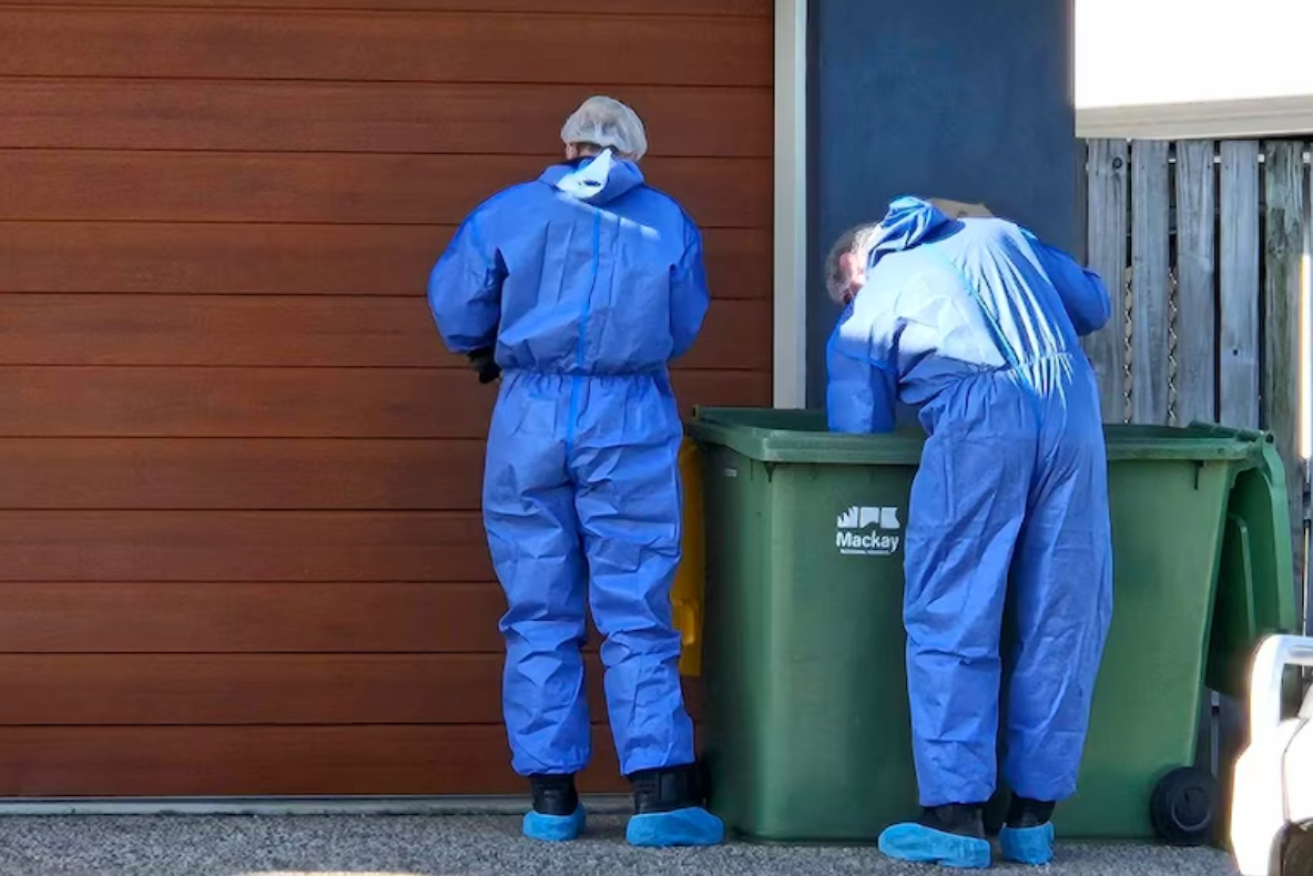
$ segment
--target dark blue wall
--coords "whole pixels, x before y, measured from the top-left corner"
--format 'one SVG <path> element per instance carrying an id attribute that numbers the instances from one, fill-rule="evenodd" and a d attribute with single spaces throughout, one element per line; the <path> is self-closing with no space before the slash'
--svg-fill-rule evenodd
<path id="1" fill-rule="evenodd" d="M 1072 0 L 811 0 L 810 141 L 809 404 L 823 405 L 824 343 L 838 313 L 825 296 L 821 265 L 831 243 L 847 226 L 881 217 L 890 199 L 904 193 L 986 203 L 994 213 L 1023 223 L 1055 244 L 1075 251 L 1079 234 L 1072 75 Z"/>

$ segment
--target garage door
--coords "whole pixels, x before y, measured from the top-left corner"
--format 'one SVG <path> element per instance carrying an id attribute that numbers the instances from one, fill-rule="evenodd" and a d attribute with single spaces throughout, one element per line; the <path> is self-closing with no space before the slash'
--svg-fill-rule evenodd
<path id="1" fill-rule="evenodd" d="M 771 29 L 770 0 L 169 0 L 0 4 L 0 796 L 462 794 L 514 792 L 499 709 L 501 595 L 493 580 L 478 513 L 482 442 L 494 395 L 441 349 L 423 299 L 427 271 L 463 214 L 494 189 L 534 175 L 556 153 L 561 120 L 587 94 L 602 90 L 634 104 L 650 126 L 650 179 L 682 199 L 705 230 L 715 298 L 703 339 L 675 376 L 681 403 L 770 403 Z M 602 724 L 591 788 L 615 787 L 615 760 Z M 595 718 L 603 718 L 597 672 L 591 674 Z"/>

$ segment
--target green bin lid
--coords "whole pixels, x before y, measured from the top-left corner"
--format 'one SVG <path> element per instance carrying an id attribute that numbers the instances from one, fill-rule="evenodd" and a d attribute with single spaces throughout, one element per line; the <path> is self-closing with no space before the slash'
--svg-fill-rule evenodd
<path id="1" fill-rule="evenodd" d="M 1209 647 L 1206 677 L 1209 688 L 1238 699 L 1247 696 L 1249 666 L 1254 652 L 1264 635 L 1297 632 L 1292 522 L 1287 497 L 1285 467 L 1274 445 L 1266 445 L 1260 463 L 1239 473 L 1228 499 L 1224 539 Z"/>
<path id="2" fill-rule="evenodd" d="M 1207 678 L 1210 687 L 1232 696 L 1244 696 L 1249 659 L 1263 634 L 1293 631 L 1296 627 L 1292 562 L 1292 537 L 1283 464 L 1270 433 L 1197 423 L 1181 428 L 1109 424 L 1104 428 L 1110 462 L 1166 460 L 1233 463 L 1236 479 L 1227 501 L 1225 537 L 1218 571 L 1217 592 L 1208 650 Z M 687 427 L 688 434 L 701 444 L 724 446 L 748 458 L 769 464 L 918 465 L 925 436 L 919 430 L 874 436 L 829 433 L 823 411 L 750 408 L 701 408 Z"/>
<path id="3" fill-rule="evenodd" d="M 919 428 L 882 435 L 858 435 L 829 433 L 824 411 L 757 408 L 710 407 L 697 409 L 693 420 L 687 424 L 688 434 L 701 444 L 725 446 L 748 458 L 773 463 L 868 465 L 917 465 L 925 438 Z M 1105 431 L 1109 461 L 1147 460 L 1246 461 L 1255 466 L 1261 462 L 1264 446 L 1273 440 L 1267 433 L 1195 423 L 1188 427 L 1107 425 Z"/>

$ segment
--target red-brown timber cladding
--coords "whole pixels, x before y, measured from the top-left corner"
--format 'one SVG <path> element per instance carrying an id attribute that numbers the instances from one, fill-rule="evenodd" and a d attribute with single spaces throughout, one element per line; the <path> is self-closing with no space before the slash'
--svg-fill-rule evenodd
<path id="1" fill-rule="evenodd" d="M 768 0 L 198 0 L 63 0 L 57 5 L 0 2 L 0 796 L 463 794 L 516 793 L 499 711 L 501 594 L 492 577 L 478 511 L 484 435 L 493 395 L 442 350 L 423 298 L 427 271 L 466 212 L 494 190 L 533 175 L 557 153 L 560 122 L 585 95 L 601 91 L 633 103 L 650 127 L 649 179 L 682 200 L 704 229 L 714 300 L 703 338 L 675 373 L 681 404 L 769 404 L 771 395 L 772 21 Z M 597 753 L 585 787 L 618 790 L 593 640 L 588 661 Z"/>

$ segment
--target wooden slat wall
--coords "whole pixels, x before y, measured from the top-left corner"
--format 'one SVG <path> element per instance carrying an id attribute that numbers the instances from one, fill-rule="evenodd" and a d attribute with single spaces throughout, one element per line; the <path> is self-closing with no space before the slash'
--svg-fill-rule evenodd
<path id="1" fill-rule="evenodd" d="M 416 277 L 426 277 L 437 252 L 447 245 L 455 226 L 252 224 L 60 221 L 56 222 L 0 222 L 0 289 L 37 293 L 129 293 L 171 295 L 198 294 L 223 295 L 415 296 Z M 771 238 L 769 228 L 705 228 L 704 239 L 709 279 L 717 299 L 765 300 L 771 296 Z M 287 283 L 288 265 L 296 265 L 296 283 Z"/>
<path id="2" fill-rule="evenodd" d="M 1104 420 L 1121 421 L 1127 409 L 1125 374 L 1126 356 L 1125 279 L 1129 262 L 1129 208 L 1130 153 L 1126 141 L 1101 140 L 1089 142 L 1087 178 L 1088 244 L 1089 264 L 1105 281 L 1112 303 L 1110 320 L 1106 328 L 1086 338 L 1086 347 L 1098 378 Z"/>
<path id="3" fill-rule="evenodd" d="M 0 501 L 0 796 L 516 793 L 498 708 L 502 597 L 493 580 L 478 512 L 484 435 L 494 394 L 442 350 L 423 297 L 428 270 L 467 211 L 494 190 L 535 174 L 558 153 L 560 122 L 590 92 L 629 100 L 649 124 L 648 178 L 680 199 L 703 227 L 714 300 L 703 337 L 674 375 L 682 405 L 771 403 L 772 29 L 770 0 L 242 0 L 73 0 L 56 5 L 0 2 Z M 594 657 L 588 659 L 598 758 L 584 786 L 619 790 Z"/>
<path id="4" fill-rule="evenodd" d="M 1294 569 L 1303 574 L 1304 487 L 1307 480 L 1299 457 L 1301 421 L 1302 317 L 1301 290 L 1306 249 L 1307 172 L 1303 142 L 1279 142 L 1265 144 L 1265 179 L 1263 329 L 1262 383 L 1260 392 L 1262 425 L 1274 433 L 1276 444 L 1288 468 L 1288 496 L 1295 553 Z M 1304 609 L 1302 588 L 1299 609 Z"/>
<path id="5" fill-rule="evenodd" d="M 1215 145 L 1211 140 L 1178 144 L 1176 169 L 1177 239 L 1177 294 L 1173 357 L 1176 363 L 1176 417 L 1180 422 L 1212 421 L 1216 414 L 1216 322 L 1215 311 L 1216 289 L 1216 186 Z"/>
<path id="6" fill-rule="evenodd" d="M 1219 271 L 1220 323 L 1218 418 L 1222 423 L 1241 428 L 1259 428 L 1259 353 L 1260 333 L 1257 302 L 1259 283 L 1259 143 L 1243 142 L 1224 142 L 1221 147 Z"/>
<path id="7" fill-rule="evenodd" d="M 1099 375 L 1108 421 L 1169 422 L 1219 418 L 1226 425 L 1274 429 L 1286 457 L 1297 456 L 1299 429 L 1301 280 L 1310 208 L 1306 195 L 1310 182 L 1308 144 L 1297 141 L 1095 141 L 1089 143 L 1087 207 L 1090 261 L 1115 293 L 1129 288 L 1131 307 L 1113 307 L 1115 316 L 1129 309 L 1127 325 L 1113 324 L 1090 339 L 1088 350 Z M 1125 394 L 1133 401 L 1125 407 L 1114 402 Z"/>
<path id="8" fill-rule="evenodd" d="M 559 131 L 562 120 L 559 108 L 578 101 L 578 86 L 445 83 L 400 88 L 394 83 L 356 82 L 207 81 L 42 78 L 15 82 L 0 98 L 7 124 L 0 132 L 0 147 L 134 149 L 146 141 L 156 150 L 220 150 L 244 152 L 474 153 L 496 142 L 504 154 L 540 156 Z M 653 133 L 656 157 L 761 156 L 771 149 L 770 130 L 759 123 L 772 110 L 769 90 L 725 89 L 683 89 L 637 86 L 626 89 Z M 695 126 L 703 128 L 704 136 L 672 140 L 662 132 Z M 54 115 L 47 110 L 52 99 L 68 109 Z"/>
<path id="9" fill-rule="evenodd" d="M 0 366 L 76 365 L 80 366 L 149 365 L 256 367 L 464 368 L 464 360 L 447 355 L 434 340 L 435 332 L 425 299 L 418 296 L 333 298 L 304 296 L 193 296 L 0 294 Z M 764 371 L 770 368 L 772 331 L 769 303 L 759 300 L 724 300 L 708 313 L 698 345 L 680 365 L 687 369 Z"/>
<path id="10" fill-rule="evenodd" d="M 138 726 L 143 724 L 228 726 L 257 725 L 354 724 L 367 714 L 371 724 L 498 724 L 501 720 L 501 657 L 496 654 L 413 654 L 355 655 L 315 654 L 240 655 L 226 654 L 117 655 L 112 661 L 96 655 L 9 656 L 13 670 L 0 678 L 0 726 Z M 589 709 L 599 717 L 605 714 L 600 660 L 594 652 L 587 657 Z M 233 688 L 245 690 L 246 696 L 233 698 Z M 88 687 L 98 693 L 87 697 Z"/>
<path id="11" fill-rule="evenodd" d="M 6 793 L 21 797 L 188 797 L 203 787 L 208 794 L 242 796 L 297 796 L 330 792 L 337 795 L 432 794 L 435 787 L 460 789 L 465 794 L 503 794 L 520 786 L 507 770 L 505 730 L 496 724 L 383 724 L 195 726 L 147 725 L 132 726 L 0 726 L 0 774 L 6 775 Z M 596 725 L 593 734 L 594 761 L 580 779 L 583 791 L 615 791 L 617 765 L 606 727 Z"/>
<path id="12" fill-rule="evenodd" d="M 1300 141 L 1147 141 L 1091 140 L 1088 172 L 1089 248 L 1092 264 L 1107 279 L 1129 273 L 1130 318 L 1126 326 L 1112 325 L 1086 344 L 1101 380 L 1106 420 L 1182 424 L 1198 420 L 1272 431 L 1286 466 L 1297 575 L 1302 575 L 1306 478 L 1300 445 L 1304 410 L 1302 285 L 1310 228 L 1308 143 Z M 1117 175 L 1124 165 L 1131 168 L 1130 179 Z M 1116 403 L 1126 393 L 1130 404 Z M 1118 343 L 1129 333 L 1130 344 Z"/>
<path id="13" fill-rule="evenodd" d="M 63 2 L 53 9 L 23 4 L 0 9 L 0 75 L 149 78 L 366 81 L 408 83 L 596 83 L 609 85 L 758 86 L 769 84 L 773 54 L 759 51 L 772 35 L 767 16 L 693 16 L 672 14 L 653 1 L 643 5 L 648 15 L 632 15 L 599 6 L 571 13 L 546 13 L 527 1 L 514 10 L 479 11 L 479 3 L 462 4 L 458 11 L 379 12 L 360 8 L 323 13 L 315 2 L 257 12 L 241 8 L 189 8 L 172 3 L 163 10 L 121 6 L 98 8 Z"/>
<path id="14" fill-rule="evenodd" d="M 1131 365 L 1133 374 L 1147 377 L 1133 385 L 1132 404 L 1134 416 L 1137 422 L 1160 424 L 1168 420 L 1169 310 L 1169 172 L 1167 143 L 1146 141 L 1132 152 L 1132 264 L 1130 293 L 1133 332 Z"/>
<path id="15" fill-rule="evenodd" d="M 549 156 L 414 156 L 408 155 L 268 154 L 19 150 L 0 155 L 0 178 L 10 180 L 13 191 L 0 200 L 0 220 L 61 220 L 73 216 L 84 220 L 133 221 L 137 218 L 172 222 L 213 222 L 326 223 L 354 225 L 454 224 L 491 190 L 512 181 L 532 178 L 549 160 Z M 683 202 L 699 221 L 711 227 L 747 227 L 770 208 L 770 162 L 762 159 L 673 158 L 652 160 L 651 180 L 673 191 L 689 191 Z"/>

